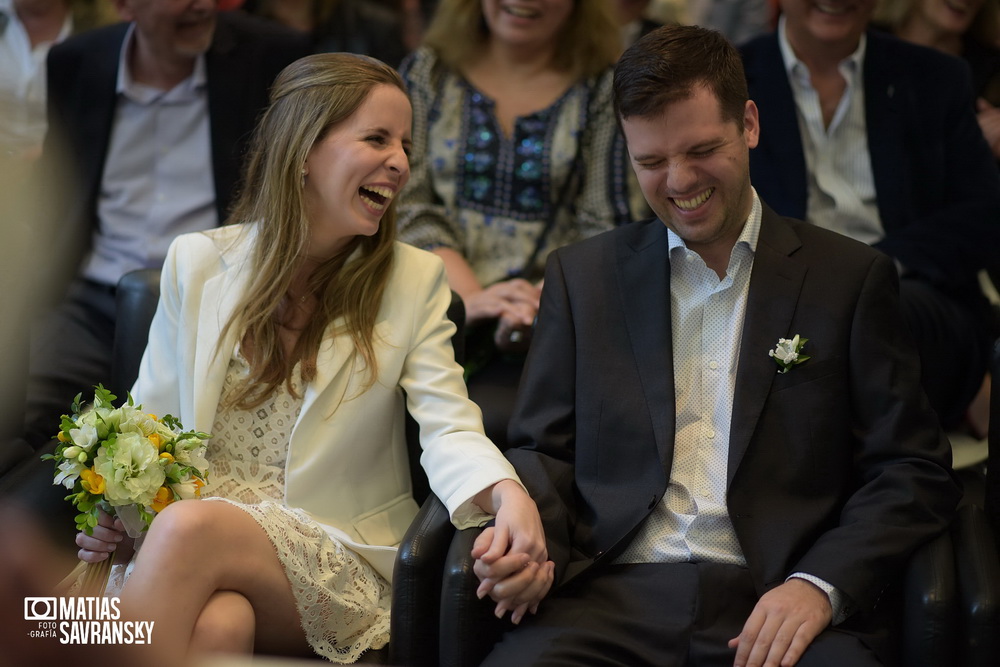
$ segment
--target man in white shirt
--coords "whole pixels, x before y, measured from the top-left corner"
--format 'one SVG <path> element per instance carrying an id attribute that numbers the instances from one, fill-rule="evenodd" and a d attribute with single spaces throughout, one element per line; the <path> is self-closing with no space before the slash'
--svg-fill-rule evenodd
<path id="1" fill-rule="evenodd" d="M 214 0 L 116 0 L 120 14 L 129 21 L 73 37 L 53 48 L 48 58 L 49 124 L 42 160 L 48 190 L 43 195 L 56 201 L 53 228 L 39 230 L 50 272 L 70 282 L 65 298 L 38 322 L 32 342 L 26 416 L 27 440 L 36 447 L 48 440 L 76 393 L 89 394 L 96 383 L 108 383 L 115 328 L 115 287 L 120 277 L 132 269 L 160 267 L 170 241 L 179 234 L 221 225 L 238 179 L 242 151 L 275 76 L 286 64 L 308 53 L 307 39 L 293 31 L 233 12 L 216 12 Z"/>
<path id="2" fill-rule="evenodd" d="M 996 249 L 1000 244 L 1000 177 L 975 117 L 975 103 L 968 66 L 959 59 L 867 29 L 875 0 L 832 0 L 820 4 L 807 0 L 781 0 L 783 14 L 776 32 L 741 46 L 751 96 L 762 113 L 761 140 L 750 156 L 752 178 L 759 193 L 777 212 L 833 230 L 877 248 L 892 258 L 901 277 L 900 302 L 904 319 L 917 343 L 924 389 L 946 429 L 957 426 L 982 383 L 993 338 L 997 335 L 991 312 L 978 283 L 977 272 L 996 264 Z"/>
<path id="3" fill-rule="evenodd" d="M 750 186 L 749 153 L 759 140 L 760 118 L 748 95 L 739 54 L 720 34 L 695 27 L 669 27 L 654 31 L 625 52 L 615 71 L 615 106 L 642 191 L 657 216 L 556 251 L 549 260 L 539 318 L 513 418 L 509 457 L 539 507 L 558 584 L 548 598 L 497 645 L 485 665 L 533 664 L 724 665 L 879 665 L 888 651 L 879 601 L 914 549 L 948 525 L 959 496 L 947 444 L 919 386 L 916 354 L 898 316 L 896 271 L 888 257 L 850 238 L 775 214 Z M 507 563 L 478 561 L 474 571 L 487 582 L 502 581 Z"/>

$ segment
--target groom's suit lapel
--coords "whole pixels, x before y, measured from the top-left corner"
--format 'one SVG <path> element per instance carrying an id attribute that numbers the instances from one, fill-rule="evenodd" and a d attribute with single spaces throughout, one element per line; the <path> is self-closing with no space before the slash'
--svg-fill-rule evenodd
<path id="1" fill-rule="evenodd" d="M 778 369 L 768 352 L 775 347 L 778 338 L 796 334 L 790 328 L 807 268 L 803 263 L 795 261 L 791 256 L 802 244 L 792 228 L 765 205 L 757 248 L 752 269 L 741 341 L 731 423 L 727 481 L 728 488 L 749 445 Z"/>
<path id="2" fill-rule="evenodd" d="M 635 234 L 623 235 L 616 246 L 620 297 L 633 355 L 641 381 L 646 407 L 652 423 L 656 446 L 664 472 L 668 478 L 673 454 L 675 423 L 675 398 L 674 394 L 671 331 L 670 275 L 667 235 L 663 222 L 654 221 L 636 228 Z"/>

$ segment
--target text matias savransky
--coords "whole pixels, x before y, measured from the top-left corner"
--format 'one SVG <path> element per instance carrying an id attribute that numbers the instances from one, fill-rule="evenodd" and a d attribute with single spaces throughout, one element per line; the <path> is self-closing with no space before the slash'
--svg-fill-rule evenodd
<path id="1" fill-rule="evenodd" d="M 25 621 L 37 622 L 39 628 L 28 631 L 29 637 L 56 638 L 63 644 L 99 645 L 106 644 L 151 644 L 154 621 L 120 620 L 119 597 L 34 597 L 25 599 Z"/>

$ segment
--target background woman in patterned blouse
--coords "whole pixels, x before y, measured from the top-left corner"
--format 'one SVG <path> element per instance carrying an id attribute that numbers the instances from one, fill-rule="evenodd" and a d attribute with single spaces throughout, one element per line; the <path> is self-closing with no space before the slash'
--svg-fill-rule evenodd
<path id="1" fill-rule="evenodd" d="M 608 0 L 542 0 L 528 3 L 493 0 L 442 0 L 422 46 L 401 66 L 414 106 L 412 177 L 400 203 L 400 239 L 443 257 L 451 286 L 465 301 L 469 334 L 469 394 L 483 408 L 487 434 L 497 443 L 505 441 L 507 420 L 520 374 L 521 359 L 492 356 L 478 344 L 484 337 L 502 351 L 524 349 L 537 311 L 544 262 L 550 250 L 609 229 L 645 210 L 637 188 L 628 186 L 632 175 L 611 107 L 611 67 L 620 52 L 619 31 Z"/>

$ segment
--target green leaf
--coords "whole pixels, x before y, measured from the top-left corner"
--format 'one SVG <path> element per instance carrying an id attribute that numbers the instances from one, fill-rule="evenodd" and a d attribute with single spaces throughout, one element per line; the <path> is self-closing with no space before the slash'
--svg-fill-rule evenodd
<path id="1" fill-rule="evenodd" d="M 74 414 L 78 415 L 81 411 L 80 407 L 80 403 L 82 398 L 82 392 L 76 395 L 71 405 L 71 409 Z"/>
<path id="2" fill-rule="evenodd" d="M 108 389 L 104 388 L 102 384 L 98 384 L 95 388 L 95 404 L 98 404 L 106 406 L 113 407 L 114 402 L 117 398 L 117 396 L 111 393 Z"/>

